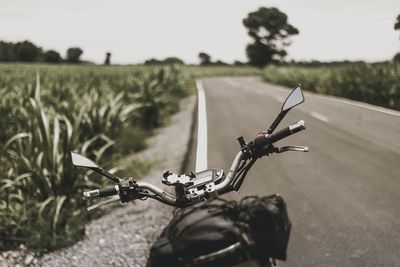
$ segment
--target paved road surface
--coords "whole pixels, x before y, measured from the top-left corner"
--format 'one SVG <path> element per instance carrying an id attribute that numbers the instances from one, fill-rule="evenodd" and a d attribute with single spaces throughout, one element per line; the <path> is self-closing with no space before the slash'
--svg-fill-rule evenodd
<path id="1" fill-rule="evenodd" d="M 309 153 L 290 152 L 259 160 L 250 172 L 240 192 L 242 196 L 254 194 L 263 195 L 279 192 L 285 197 L 293 225 L 287 261 L 279 266 L 400 266 L 400 113 L 389 114 L 361 107 L 342 102 L 340 99 L 305 93 L 306 102 L 291 111 L 281 123 L 279 129 L 301 119 L 305 120 L 308 127 L 305 131 L 281 141 L 279 145 L 307 145 L 310 149 Z M 228 169 L 238 150 L 237 137 L 243 135 L 247 141 L 253 138 L 256 132 L 267 128 L 279 111 L 282 103 L 290 91 L 286 88 L 262 83 L 255 78 L 212 78 L 203 80 L 206 98 L 208 135 L 208 167 Z M 188 169 L 194 169 L 196 147 L 193 143 Z"/>

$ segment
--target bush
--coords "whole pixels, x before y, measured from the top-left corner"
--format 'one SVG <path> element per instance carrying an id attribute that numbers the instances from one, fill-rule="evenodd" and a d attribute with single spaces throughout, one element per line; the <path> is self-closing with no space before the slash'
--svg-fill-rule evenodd
<path id="1" fill-rule="evenodd" d="M 349 63 L 344 65 L 336 66 L 306 67 L 294 67 L 296 66 L 280 67 L 272 66 L 265 68 L 263 76 L 266 81 L 291 87 L 295 87 L 300 82 L 305 90 L 338 96 L 369 103 L 389 108 L 400 110 L 400 69 L 397 68 L 395 63 L 389 63 L 369 64 L 368 63 Z"/>
<path id="2" fill-rule="evenodd" d="M 84 225 L 92 217 L 85 210 L 86 206 L 81 197 L 82 191 L 105 186 L 106 180 L 84 169 L 71 166 L 70 151 L 75 151 L 98 161 L 107 168 L 114 167 L 110 162 L 115 162 L 120 158 L 144 148 L 146 138 L 153 128 L 164 124 L 169 114 L 179 110 L 178 100 L 186 94 L 183 85 L 184 80 L 177 68 L 136 68 L 68 66 L 34 66 L 42 76 L 36 75 L 31 66 L 19 65 L 0 65 L 0 69 L 4 75 L 0 77 L 1 96 L 0 101 L 0 127 L 5 130 L 0 133 L 0 250 L 16 248 L 22 243 L 36 250 L 47 251 L 70 244 L 84 236 Z M 149 167 L 137 162 L 131 162 L 130 166 L 141 166 L 135 175 L 141 174 Z"/>
<path id="3" fill-rule="evenodd" d="M 58 63 L 62 61 L 62 58 L 58 52 L 53 50 L 48 50 L 50 51 L 46 51 L 43 55 L 43 58 L 44 62 L 53 63 Z"/>

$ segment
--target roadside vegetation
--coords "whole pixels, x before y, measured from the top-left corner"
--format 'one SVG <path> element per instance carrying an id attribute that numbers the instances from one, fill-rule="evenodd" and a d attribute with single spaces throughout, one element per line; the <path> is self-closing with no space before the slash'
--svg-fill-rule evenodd
<path id="1" fill-rule="evenodd" d="M 86 222 L 95 214 L 90 214 L 85 211 L 86 206 L 81 197 L 81 191 L 104 186 L 106 181 L 93 173 L 71 166 L 70 151 L 75 151 L 98 161 L 108 169 L 123 156 L 145 148 L 145 138 L 156 128 L 165 124 L 169 115 L 179 110 L 179 99 L 186 95 L 185 79 L 179 70 L 173 67 L 142 68 L 136 67 L 63 66 L 27 65 L 6 64 L 0 66 L 0 159 L 0 250 L 13 249 L 22 243 L 33 249 L 42 250 L 49 250 L 72 243 L 83 236 Z M 122 173 L 124 166 L 119 166 Z"/>
<path id="2" fill-rule="evenodd" d="M 361 62 L 355 63 L 346 63 L 329 65 L 311 66 L 297 66 L 293 65 L 283 66 L 269 66 L 264 69 L 263 77 L 265 81 L 290 87 L 293 87 L 301 83 L 304 90 L 347 98 L 364 102 L 393 109 L 400 110 L 400 64 L 395 62 L 391 62 L 370 64 Z"/>
<path id="3" fill-rule="evenodd" d="M 105 186 L 108 181 L 90 171 L 72 166 L 70 156 L 70 150 L 87 156 L 97 161 L 107 168 L 117 167 L 119 174 L 140 177 L 149 167 L 148 163 L 133 162 L 126 166 L 114 166 L 124 156 L 134 153 L 146 147 L 146 137 L 151 135 L 154 129 L 166 124 L 170 115 L 179 110 L 179 100 L 194 91 L 194 78 L 207 76 L 250 75 L 259 74 L 260 70 L 248 67 L 229 67 L 219 66 L 207 67 L 185 66 L 109 66 L 75 65 L 13 64 L 0 64 L 0 158 L 0 250 L 13 249 L 23 244 L 34 250 L 45 252 L 71 244 L 82 238 L 85 232 L 85 223 L 100 214 L 86 212 L 86 204 L 81 197 L 83 191 Z M 136 166 L 133 174 L 131 166 Z"/>
<path id="4" fill-rule="evenodd" d="M 391 61 L 376 63 L 354 62 L 328 62 L 324 63 L 315 61 L 311 62 L 293 62 L 289 64 L 282 62 L 276 62 L 278 65 L 268 65 L 274 61 L 263 62 L 265 67 L 263 77 L 265 81 L 286 86 L 292 87 L 300 83 L 304 89 L 310 91 L 318 93 L 332 95 L 347 98 L 385 107 L 400 110 L 400 52 L 394 55 Z M 399 14 L 393 27 L 395 31 L 400 31 L 400 16 Z M 262 26 L 268 30 L 268 24 Z M 244 23 L 246 27 L 246 21 Z"/>

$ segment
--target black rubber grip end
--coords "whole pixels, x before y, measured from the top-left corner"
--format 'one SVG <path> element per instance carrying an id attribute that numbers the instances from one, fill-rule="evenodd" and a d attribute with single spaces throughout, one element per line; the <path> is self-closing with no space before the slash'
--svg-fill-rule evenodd
<path id="1" fill-rule="evenodd" d="M 110 186 L 112 187 L 108 187 L 101 189 L 99 189 L 99 197 L 103 197 L 110 196 L 118 194 L 118 192 L 115 186 Z"/>

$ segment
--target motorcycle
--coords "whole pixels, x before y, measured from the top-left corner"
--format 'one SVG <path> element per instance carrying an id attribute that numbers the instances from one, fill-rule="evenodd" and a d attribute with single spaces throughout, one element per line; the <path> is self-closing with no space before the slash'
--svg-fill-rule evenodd
<path id="1" fill-rule="evenodd" d="M 193 207 L 200 208 L 208 203 L 207 210 L 217 200 L 222 196 L 239 190 L 249 170 L 259 158 L 276 153 L 282 153 L 290 151 L 308 152 L 308 147 L 302 146 L 292 146 L 276 147 L 273 143 L 306 129 L 305 122 L 302 120 L 281 130 L 274 132 L 279 123 L 292 108 L 304 102 L 304 96 L 299 85 L 297 88 L 293 89 L 283 104 L 280 112 L 268 129 L 258 134 L 254 140 L 246 143 L 243 137 L 238 138 L 240 149 L 233 161 L 227 175 L 222 169 L 209 169 L 197 173 L 183 174 L 177 174 L 167 171 L 161 176 L 162 183 L 175 189 L 175 194 L 170 193 L 152 184 L 142 181 L 137 181 L 129 177 L 121 178 L 109 172 L 93 161 L 77 153 L 71 152 L 72 161 L 73 165 L 90 169 L 116 183 L 114 186 L 83 192 L 83 198 L 88 199 L 110 197 L 91 206 L 86 210 L 90 211 L 105 205 L 118 201 L 125 203 L 135 200 L 145 200 L 149 198 L 154 199 L 177 209 L 171 222 L 162 235 L 171 239 L 170 231 L 172 227 L 179 228 L 176 223 L 186 216 L 192 216 Z M 204 254 L 198 253 L 188 261 L 183 255 L 175 258 L 183 266 L 222 266 L 217 263 L 213 265 L 219 259 L 235 253 L 239 247 L 243 247 L 243 243 L 251 243 L 257 233 L 247 231 L 247 237 L 235 243 L 230 243 L 225 247 L 219 247 L 216 251 L 208 252 Z M 231 262 L 229 266 L 246 262 L 255 262 L 260 266 L 268 266 L 276 264 L 272 254 L 267 254 L 267 259 L 253 261 L 255 256 L 251 253 L 247 253 L 247 257 L 240 256 L 235 262 Z M 264 206 L 266 200 L 275 205 L 272 210 L 282 206 L 275 203 L 284 201 L 275 195 L 271 198 L 263 199 Z M 286 239 L 282 258 L 286 258 L 286 248 L 291 225 L 289 221 L 289 227 L 279 228 L 285 230 Z M 238 215 L 232 219 L 232 225 L 237 226 Z M 202 220 L 190 219 L 192 225 Z M 249 210 L 249 206 L 244 205 L 244 210 Z M 161 259 L 165 266 L 171 266 Z M 224 212 L 225 220 L 222 224 L 226 225 L 226 217 Z M 184 249 L 196 250 L 196 247 Z M 150 256 L 149 262 L 154 262 Z M 226 204 L 233 202 L 222 201 Z M 229 205 L 225 205 L 224 211 Z M 269 214 L 267 218 L 272 218 Z M 176 232 L 176 228 L 171 230 Z M 238 207 L 237 202 L 234 206 Z M 148 266 L 156 266 L 151 264 Z"/>

